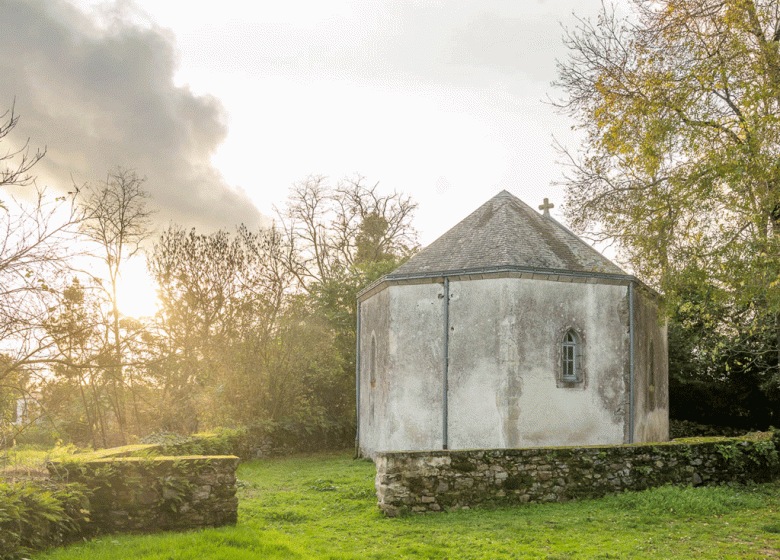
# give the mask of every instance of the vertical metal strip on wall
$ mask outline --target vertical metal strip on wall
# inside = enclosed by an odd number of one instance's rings
[[[361,320],[361,305],[358,300],[357,305],[356,334],[356,408],[356,425],[355,448],[355,457],[359,457],[360,415],[360,356]]]
[[[629,443],[634,443],[635,407],[635,399],[634,395],[635,389],[635,344],[634,340],[635,334],[634,297],[634,282],[629,282],[628,290],[629,306]]]
[[[443,290],[444,308],[444,313],[443,360],[443,377],[442,400],[442,449],[448,450],[448,360],[449,338],[449,278],[445,277]]]

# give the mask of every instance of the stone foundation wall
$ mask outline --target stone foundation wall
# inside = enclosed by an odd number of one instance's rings
[[[92,533],[153,532],[163,530],[178,530],[220,526],[237,522],[236,471],[240,458],[233,456],[192,456],[188,457],[127,457],[51,463],[49,469],[52,476],[68,482],[83,483],[89,494],[90,528]]]
[[[766,481],[778,476],[778,450],[780,446],[780,432],[737,438],[710,438],[705,441],[681,441],[659,444],[572,448],[546,448],[390,453],[379,453],[376,457],[376,485],[379,508],[389,517],[405,511],[417,513],[447,511],[484,504],[508,504],[565,501],[671,484],[709,485],[729,482]]]

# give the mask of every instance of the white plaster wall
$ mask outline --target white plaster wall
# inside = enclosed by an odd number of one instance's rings
[[[375,422],[370,424],[367,416],[360,421],[360,446],[363,453],[370,456],[379,451],[426,450],[442,448],[442,392],[444,308],[442,284],[430,283],[415,285],[391,286],[361,303],[361,416],[371,400],[370,390],[375,392]],[[372,389],[369,382],[369,365],[367,361],[371,329],[387,348],[387,359],[382,359],[376,387]],[[384,319],[389,327],[386,332],[380,327]]]
[[[367,456],[372,456],[377,449],[383,424],[381,420],[387,408],[389,378],[388,374],[389,352],[389,294],[386,289],[360,304],[361,324],[359,336],[360,361],[359,366],[360,380],[359,403],[359,445],[362,453]],[[372,336],[376,342],[376,385],[372,387],[370,381],[370,349]]]
[[[620,306],[625,307],[626,287],[605,285],[505,278],[451,282],[450,316],[449,429],[451,449],[607,444],[623,444],[626,396],[624,377],[625,315]],[[573,326],[584,334],[584,385],[576,388],[557,387],[556,380],[562,333]]]
[[[628,286],[507,278],[489,278],[480,280],[450,281],[449,323],[448,426],[450,449],[617,444],[628,442]],[[361,344],[360,448],[368,457],[382,451],[429,450],[442,449],[442,406],[444,303],[442,283],[389,286],[361,303]],[[637,364],[635,441],[660,441],[668,431],[668,395],[661,397],[655,410],[647,410],[642,397],[644,366]],[[571,388],[555,382],[560,366],[560,343],[567,328],[574,328],[583,336],[583,384]],[[666,392],[666,337],[657,321],[657,310],[637,301],[638,336],[654,338]],[[377,384],[369,386],[369,348],[372,333],[377,340]]]

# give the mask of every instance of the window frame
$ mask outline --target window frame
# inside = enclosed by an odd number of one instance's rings
[[[575,326],[568,325],[558,331],[555,352],[556,358],[555,363],[556,371],[555,375],[557,388],[585,389],[586,384],[586,373],[584,365],[584,353],[585,339],[583,331]]]
[[[579,349],[578,338],[573,330],[569,328],[564,335],[561,347],[562,351],[562,358],[561,380],[567,382],[578,382],[579,378],[578,374],[579,358],[578,354]]]

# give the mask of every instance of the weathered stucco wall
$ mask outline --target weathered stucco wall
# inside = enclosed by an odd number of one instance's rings
[[[446,511],[486,504],[508,505],[529,502],[552,502],[607,495],[628,490],[640,490],[665,484],[711,485],[729,482],[768,481],[780,475],[778,456],[780,437],[777,433],[745,438],[713,438],[701,443],[674,443],[581,448],[544,448],[422,452],[412,453],[380,453],[376,458],[376,485],[379,508],[390,517],[405,511],[416,513]]]
[[[635,406],[634,433],[633,442],[657,441],[666,441],[669,436],[668,354],[666,321],[660,314],[660,310],[655,298],[645,290],[637,288],[634,292],[635,314],[635,332],[634,336],[635,354],[635,388],[634,392]]]
[[[443,285],[435,283],[414,285],[392,286],[361,303],[360,412],[360,447],[363,453],[370,456],[376,451],[394,449],[422,450],[442,448],[442,346],[444,310],[442,300]],[[375,341],[375,362],[372,366],[372,337]],[[372,386],[372,369],[375,380]]]
[[[449,398],[451,449],[491,448],[622,443],[626,396],[623,374],[622,347],[626,333],[619,308],[624,303],[626,288],[622,286],[501,278],[475,281],[451,282]],[[582,383],[568,385],[558,383],[561,366],[561,342],[568,329],[576,329],[582,340]]]
[[[447,443],[449,449],[492,448],[614,444],[668,439],[668,408],[666,334],[652,296],[635,291],[634,304],[634,405],[635,417],[631,434],[628,285],[561,276],[558,280],[511,276],[472,279],[450,278],[447,335]],[[359,423],[360,452],[369,457],[380,451],[417,451],[443,448],[444,322],[446,304],[443,281],[415,284],[391,284],[361,301]],[[580,337],[580,382],[563,382],[561,343],[570,328]],[[648,380],[651,360],[656,380],[651,391]]]

